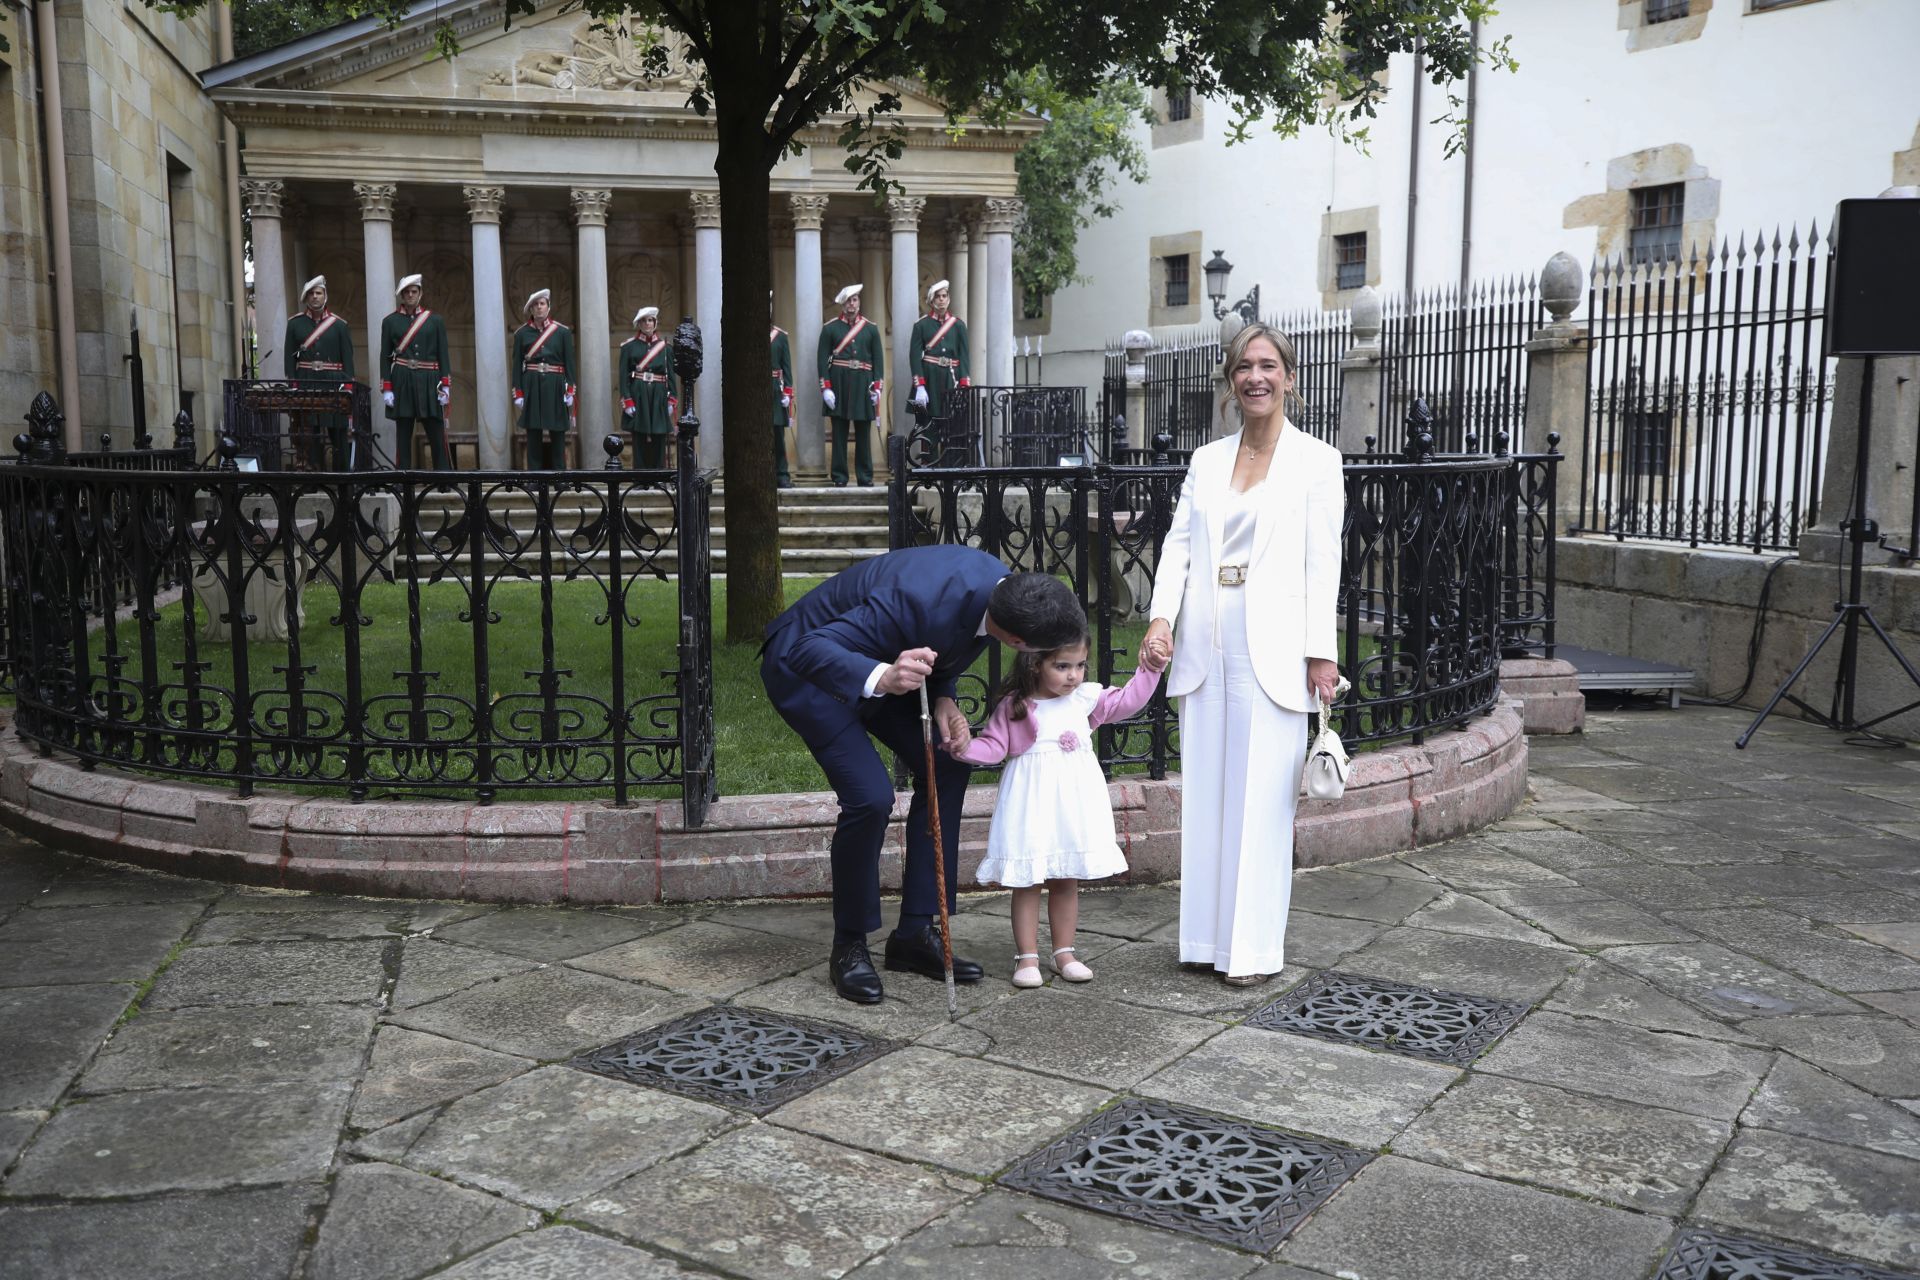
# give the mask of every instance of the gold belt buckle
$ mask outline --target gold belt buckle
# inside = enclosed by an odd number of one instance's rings
[[[1225,565],[1219,567],[1217,578],[1219,585],[1228,586],[1237,586],[1244,585],[1246,578],[1246,565]]]

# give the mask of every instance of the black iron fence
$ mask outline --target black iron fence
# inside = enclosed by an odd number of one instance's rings
[[[993,465],[1029,466],[1056,465],[1061,458],[1089,458],[1106,444],[1095,419],[1087,414],[1084,388],[1029,386],[1003,387],[974,385],[951,392],[943,416],[922,420],[912,433],[915,465],[966,466]]]
[[[1436,443],[1441,451],[1462,451],[1469,436],[1490,442],[1502,431],[1518,439],[1525,421],[1526,343],[1545,318],[1535,276],[1507,278],[1388,297],[1383,300],[1381,342],[1383,373],[1377,434],[1384,452],[1397,453],[1405,446],[1404,423],[1414,401],[1424,401],[1433,412]]]
[[[1793,548],[1816,514],[1835,364],[1822,355],[1826,261],[1817,224],[1802,238],[1798,232],[1723,239],[1716,248],[1695,246],[1683,257],[1636,264],[1619,258],[1595,264],[1590,276],[1590,352],[1580,506],[1574,521],[1580,531],[1763,551]]]

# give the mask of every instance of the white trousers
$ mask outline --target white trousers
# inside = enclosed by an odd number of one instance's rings
[[[1181,701],[1182,843],[1180,961],[1209,965],[1228,975],[1278,972],[1283,966],[1293,858],[1293,824],[1307,745],[1307,715],[1280,707],[1261,688],[1244,648],[1244,625],[1226,630],[1226,649],[1214,651],[1206,680]]]

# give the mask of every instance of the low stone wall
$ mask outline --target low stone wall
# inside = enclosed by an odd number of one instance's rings
[[[1694,693],[1715,695],[1736,691],[1744,680],[1756,611],[1769,569],[1787,553],[1763,555],[1574,536],[1557,540],[1556,632],[1558,640],[1588,648],[1691,667],[1699,677]],[[1835,602],[1845,595],[1844,567],[1789,558],[1774,575],[1764,637],[1753,678],[1741,705],[1761,706],[1833,620]],[[1876,566],[1865,570],[1862,597],[1910,660],[1920,666],[1920,569]],[[1863,720],[1906,704],[1920,695],[1884,646],[1863,626],[1858,672],[1857,712]],[[1824,709],[1830,699],[1841,648],[1837,635],[1793,690],[1801,698]],[[1881,731],[1920,741],[1920,711],[1913,711],[1878,726]],[[1790,704],[1782,703],[1781,714],[1797,714]]]
[[[56,848],[188,875],[294,889],[511,902],[645,903],[826,894],[829,888],[829,846],[837,809],[831,794],[769,795],[722,799],[703,828],[686,829],[676,800],[617,809],[603,802],[495,803],[350,802],[277,793],[241,799],[226,791],[103,770],[85,771],[69,759],[39,756],[9,731],[0,742],[0,822]],[[1450,839],[1500,819],[1525,796],[1527,749],[1518,707],[1505,703],[1462,729],[1433,735],[1426,744],[1358,754],[1347,794],[1337,803],[1303,799],[1296,824],[1296,865],[1317,866],[1371,857]],[[1134,883],[1173,879],[1179,874],[1179,779],[1120,778],[1110,785],[1117,822]],[[961,816],[961,888],[973,888],[997,790],[978,785],[970,790]],[[882,858],[882,884],[898,888],[907,797],[902,795]]]

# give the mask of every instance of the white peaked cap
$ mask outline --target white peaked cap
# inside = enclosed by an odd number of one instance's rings
[[[950,291],[950,281],[943,279],[929,286],[926,292],[926,297],[930,301],[935,294],[944,290]]]
[[[836,306],[843,306],[848,298],[861,294],[864,288],[863,284],[856,283],[846,286],[837,293],[834,299]]]
[[[550,301],[551,297],[551,289],[543,288],[530,293],[523,306],[523,313],[529,312],[536,301],[544,298]]]
[[[636,313],[633,322],[637,325],[647,318],[658,316],[659,310],[657,306],[648,306],[640,308]]]
[[[418,286],[424,288],[423,278],[422,274],[411,274],[401,279],[395,287],[395,297],[411,286]]]
[[[319,275],[306,282],[301,288],[299,296],[303,302],[307,294],[316,288],[327,288],[327,282],[324,275]]]

